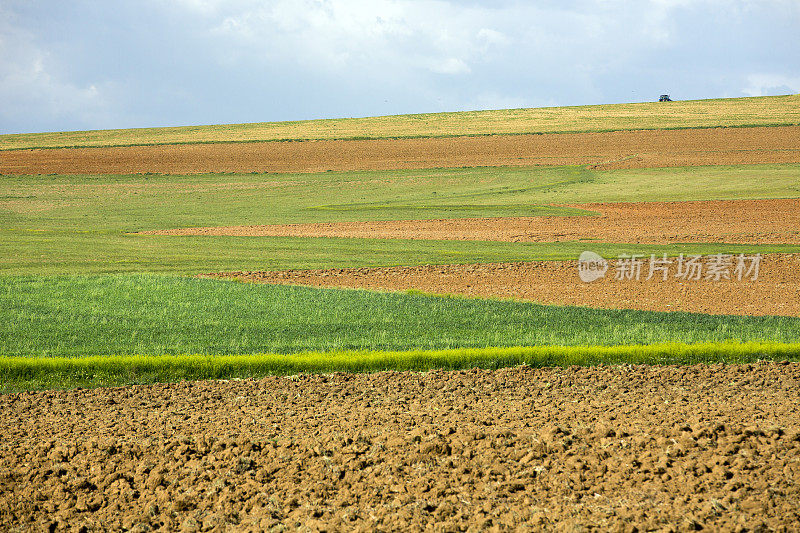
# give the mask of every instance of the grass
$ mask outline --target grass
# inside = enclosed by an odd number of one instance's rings
[[[477,135],[601,131],[643,129],[756,126],[760,125],[795,125],[800,123],[800,95],[682,101],[667,103],[654,102],[622,104],[480,111],[265,123],[44,133],[0,135],[0,150],[86,146],[128,146],[133,145],[338,139],[406,138]]]
[[[279,373],[509,366],[525,362],[532,365],[643,362],[751,361],[761,358],[797,358],[800,317],[742,317],[542,306],[523,302],[432,297],[426,295],[267,286],[173,276],[215,271],[490,262],[575,258],[587,248],[611,258],[620,254],[800,252],[800,246],[774,245],[688,244],[667,246],[590,242],[528,243],[309,238],[173,237],[132,234],[137,231],[192,226],[533,215],[594,215],[587,211],[550,205],[587,202],[800,197],[800,164],[594,171],[576,167],[540,168],[482,168],[304,174],[231,174],[196,176],[0,176],[0,390],[145,383],[168,380],[240,377]]]
[[[759,165],[599,171],[574,167],[538,168],[483,168],[301,174],[247,174],[188,176],[137,175],[127,176],[0,176],[0,275],[147,272],[194,274],[211,271],[459,263],[574,258],[589,245],[585,243],[522,243],[224,237],[164,237],[127,234],[136,231],[195,226],[501,216],[593,214],[575,209],[549,206],[554,203],[708,199],[800,197],[800,165]],[[677,253],[798,251],[797,247],[777,246],[757,247],[694,245],[668,247],[593,243],[589,246],[613,257],[621,253]]]
[[[165,274],[193,275],[212,272],[394,266],[404,265],[486,263],[544,260],[575,260],[586,249],[592,250],[610,259],[623,254],[667,254],[672,257],[679,254],[708,255],[720,253],[800,253],[800,245],[694,244],[658,245],[586,242],[524,243],[481,241],[453,241],[386,239],[272,237],[216,237],[125,235],[85,232],[38,232],[0,229],[0,276],[29,275],[154,273]]]
[[[394,350],[431,350],[523,346],[607,346],[675,342],[689,344],[711,342],[800,342],[800,317],[747,317],[545,306],[525,302],[438,297],[426,295],[247,284],[215,280],[148,275],[140,276],[0,277],[0,352],[2,356],[47,357],[73,357],[135,354],[145,356],[193,354],[224,355],[259,353],[298,353],[310,351]]]
[[[255,378],[270,375],[292,375],[300,373],[399,371],[453,370],[471,368],[493,369],[523,365],[534,367],[611,364],[675,364],[684,365],[702,363],[742,364],[766,360],[800,360],[800,344],[756,343],[706,343],[689,345],[676,343],[606,347],[588,346],[569,346],[519,347],[393,352],[379,351],[309,352],[298,354],[259,354],[224,356],[194,355],[164,356],[105,356],[36,358],[14,357],[0,358],[0,392],[9,393],[23,390],[110,386],[190,380]]]

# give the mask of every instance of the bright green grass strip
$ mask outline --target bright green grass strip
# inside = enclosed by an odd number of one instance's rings
[[[243,378],[306,373],[399,371],[424,371],[433,369],[500,368],[525,364],[534,367],[611,364],[647,364],[750,363],[762,360],[800,360],[800,344],[754,343],[711,343],[691,344],[669,343],[651,345],[605,346],[572,346],[517,347],[426,351],[357,351],[313,352],[290,355],[278,354],[263,354],[220,356],[197,355],[157,356],[96,356],[80,358],[30,358],[20,357],[0,358],[0,391],[7,392],[32,389],[113,386],[194,380]]]

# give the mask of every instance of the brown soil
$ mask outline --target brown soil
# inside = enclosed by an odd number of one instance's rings
[[[547,261],[515,263],[317,270],[295,270],[280,272],[240,272],[213,274],[208,276],[266,283],[390,290],[405,290],[414,289],[437,294],[453,294],[478,297],[516,298],[547,304],[572,305],[605,308],[695,312],[712,314],[800,316],[800,254],[769,254],[762,257],[757,280],[744,276],[741,282],[734,273],[736,259],[729,270],[731,279],[715,281],[702,275],[700,280],[687,281],[676,277],[678,264],[670,264],[667,281],[659,271],[648,282],[650,256],[644,258],[640,279],[616,280],[615,258],[611,260],[605,278],[586,284],[579,279],[577,261]]]
[[[692,242],[767,243],[800,244],[800,199],[761,200],[579,204],[571,206],[602,214],[598,216],[507,217],[503,218],[355,222],[219,227],[185,228],[148,232],[161,235],[208,235],[332,237],[499,241],[530,242],[586,241],[663,244]]]
[[[800,363],[672,367],[638,366],[412,373],[309,376],[225,382],[201,382],[108,389],[40,392],[0,396],[0,527],[5,530],[214,530],[334,530],[528,531],[532,530],[661,531],[715,530],[734,531],[798,531],[800,513]]]
[[[584,164],[608,168],[632,168],[678,166],[800,162],[800,127],[796,126],[638,131],[592,133],[408,139],[235,143],[63,149],[43,149],[0,151],[0,173],[13,174],[66,173],[140,173],[269,172],[312,172],[330,170],[359,170],[512,165],[516,166]]]

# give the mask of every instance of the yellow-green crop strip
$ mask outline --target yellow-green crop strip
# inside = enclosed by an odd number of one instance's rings
[[[0,390],[5,392],[42,388],[58,388],[107,386],[188,380],[252,378],[270,375],[292,375],[306,373],[449,370],[476,368],[492,369],[522,365],[538,367],[601,364],[609,365],[632,364],[686,364],[709,363],[736,364],[771,360],[800,361],[800,344],[750,342],[746,343],[706,343],[694,344],[666,343],[650,345],[608,346],[545,346],[441,350],[308,352],[290,355],[273,353],[219,356],[197,354],[168,356],[106,356],[38,358],[14,357],[0,358]]]

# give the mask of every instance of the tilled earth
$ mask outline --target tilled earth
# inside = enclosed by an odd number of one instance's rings
[[[434,531],[479,530],[649,530],[800,531],[800,363],[761,363],[753,365],[704,365],[684,367],[632,366],[411,373],[339,374],[224,382],[201,382],[89,390],[31,392],[0,396],[0,528],[7,530],[261,530],[363,530],[429,529]]]
[[[680,311],[715,314],[755,316],[762,315],[800,316],[800,254],[768,254],[761,257],[758,274],[743,275],[741,281],[735,271],[739,260],[733,255],[727,273],[730,279],[708,277],[710,271],[701,272],[699,280],[678,278],[678,260],[673,257],[664,278],[664,272],[655,271],[649,281],[651,256],[643,257],[639,279],[620,277],[616,259],[610,258],[608,270],[603,278],[585,284],[579,277],[577,261],[541,261],[509,263],[439,265],[276,271],[231,272],[206,275],[212,277],[262,283],[404,291],[412,289],[438,294],[452,294],[474,297],[512,298],[548,304],[657,311]],[[708,269],[709,259],[706,255],[702,264]],[[743,274],[751,263],[746,259]]]
[[[597,168],[641,168],[680,166],[800,162],[800,126],[771,127],[622,131],[617,132],[406,139],[308,141],[304,142],[266,142],[51,149],[0,150],[0,173],[11,174],[154,173],[177,174],[216,172],[317,172],[329,170],[382,170],[471,166],[588,165]]]
[[[553,216],[350,222],[182,228],[144,232],[159,235],[334,237],[357,238],[507,241],[512,242],[553,242],[581,240],[595,242],[651,243],[656,244],[700,242],[767,244],[800,244],[800,199],[759,199],[746,200],[654,202],[573,204],[569,206],[592,212],[598,212],[600,216]]]

